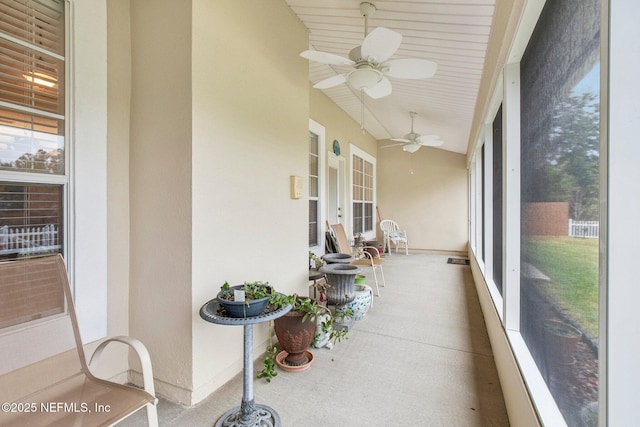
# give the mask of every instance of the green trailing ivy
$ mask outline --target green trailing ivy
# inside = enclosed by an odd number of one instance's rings
[[[335,344],[339,342],[343,339],[348,339],[348,331],[345,329],[337,329],[333,327],[335,318],[326,306],[318,304],[317,302],[308,298],[303,298],[295,294],[288,296],[276,293],[270,300],[271,309],[276,310],[289,304],[292,306],[291,312],[305,313],[301,322],[309,321],[314,323],[320,314],[328,313],[330,315],[320,324],[322,332],[329,335],[329,340]],[[273,323],[270,322],[269,333],[269,343],[266,349],[263,360],[263,368],[257,375],[258,378],[264,378],[267,383],[271,382],[271,379],[277,375],[275,359],[278,352],[276,346],[273,342]],[[338,317],[341,318],[353,316],[353,311],[348,309]]]

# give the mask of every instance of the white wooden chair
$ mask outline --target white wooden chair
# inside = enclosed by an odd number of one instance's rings
[[[406,230],[401,230],[398,224],[394,221],[390,219],[385,219],[380,222],[380,227],[384,234],[384,239],[383,252],[388,250],[388,253],[391,253],[391,249],[390,245],[392,241],[395,246],[396,254],[398,251],[398,247],[400,244],[404,244],[405,254],[408,255],[408,239],[407,235]]]
[[[386,286],[386,283],[382,266],[384,260],[380,255],[378,249],[372,246],[363,246],[362,257],[358,258],[351,262],[351,265],[364,266],[368,266],[372,267],[376,289],[376,296],[380,295],[377,275],[375,270],[379,269],[381,274],[382,282],[382,287]],[[332,224],[330,227],[337,243],[339,252],[342,253],[352,255],[359,255],[357,254],[353,254],[346,233],[342,224]]]
[[[105,340],[97,348],[87,365],[64,261],[60,255],[16,261],[0,262],[0,328],[45,316],[64,320],[68,328],[58,336],[49,337],[54,341],[65,340],[68,336],[70,342],[75,340],[75,351],[67,351],[62,359],[54,357],[55,362],[38,363],[0,375],[0,399],[16,411],[3,411],[0,415],[0,426],[112,426],[142,408],[146,408],[148,425],[158,427],[155,391],[149,354],[141,342],[131,337],[119,336]],[[144,390],[95,377],[88,366],[95,367],[105,347],[114,341],[129,345],[138,356],[142,369]],[[11,350],[19,354],[30,350],[17,346]]]

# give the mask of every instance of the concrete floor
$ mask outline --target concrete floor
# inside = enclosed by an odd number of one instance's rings
[[[413,251],[408,255],[392,253],[384,264],[387,284],[364,319],[357,322],[349,333],[349,339],[339,343],[332,349],[312,349],[314,357],[312,366],[304,372],[290,373],[281,371],[269,384],[256,379],[254,383],[255,403],[271,406],[279,415],[284,427],[368,426],[427,426],[466,427],[509,426],[508,419],[491,349],[469,266],[447,264],[447,258],[456,255]],[[221,415],[240,404],[242,397],[242,374],[235,378],[195,407],[185,408],[161,399],[158,407],[160,426],[212,426]],[[123,422],[119,426],[146,426],[144,409]],[[364,268],[368,284],[373,285],[372,269]],[[258,373],[262,367],[260,358],[253,369]]]

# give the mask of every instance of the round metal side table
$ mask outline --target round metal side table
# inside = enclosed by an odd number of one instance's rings
[[[272,312],[253,317],[241,318],[233,318],[219,314],[220,305],[216,299],[212,299],[203,305],[200,310],[200,317],[208,322],[223,325],[242,325],[244,329],[244,354],[243,377],[243,395],[241,405],[228,411],[219,418],[213,427],[247,427],[251,426],[260,427],[268,426],[281,427],[281,422],[277,412],[268,406],[255,403],[253,393],[253,325],[275,319],[284,315],[290,311],[292,307],[288,305]]]

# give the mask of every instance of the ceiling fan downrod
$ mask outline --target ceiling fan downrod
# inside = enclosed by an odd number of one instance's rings
[[[369,2],[364,2],[360,3],[360,10],[362,15],[365,19],[364,32],[365,39],[369,32],[368,29],[368,18],[374,14],[377,9],[376,8],[374,4]]]
[[[360,89],[361,107],[361,129],[364,136],[365,132],[365,125],[364,120],[365,122],[365,116],[364,93],[364,89],[362,88]]]
[[[411,134],[414,134],[414,118],[417,113],[415,112],[410,112],[411,120]]]

